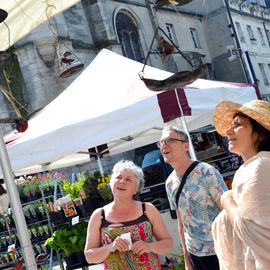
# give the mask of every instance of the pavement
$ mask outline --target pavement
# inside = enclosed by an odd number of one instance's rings
[[[76,268],[78,269],[82,269],[87,270],[85,269],[92,270],[104,270],[103,262],[102,264],[94,265],[82,268]],[[51,268],[54,270],[61,270],[60,265],[58,265]],[[65,265],[64,266],[65,268]]]

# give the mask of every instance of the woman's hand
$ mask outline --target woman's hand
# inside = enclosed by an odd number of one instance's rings
[[[131,249],[134,254],[138,255],[142,255],[144,253],[150,253],[151,251],[150,243],[147,243],[141,240],[139,241],[138,241],[134,243],[133,244]]]
[[[112,251],[110,252],[115,252],[117,250],[121,252],[125,252],[129,250],[129,241],[120,237],[119,235],[114,241],[112,244]]]
[[[224,192],[223,195],[221,197],[221,204],[224,209],[226,212],[230,221],[232,226],[234,226],[234,217],[236,213],[237,209],[237,205],[233,198],[233,191],[231,190]]]
[[[233,190],[229,190],[225,192],[222,195],[220,201],[221,199],[221,205],[224,209],[226,206],[226,205],[232,201],[233,201]]]

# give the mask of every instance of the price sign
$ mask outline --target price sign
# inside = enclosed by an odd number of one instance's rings
[[[9,245],[8,248],[7,252],[13,251],[14,248],[15,250],[15,244],[11,244],[13,245]]]
[[[79,223],[79,216],[75,216],[77,217],[73,217],[72,220],[72,225],[74,225],[78,223]]]

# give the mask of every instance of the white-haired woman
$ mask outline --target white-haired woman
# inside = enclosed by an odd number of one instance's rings
[[[214,238],[215,249],[220,263],[220,270],[263,270],[270,269],[270,170],[270,103],[259,100],[253,100],[242,105],[228,101],[221,101],[217,106],[214,113],[214,122],[217,132],[228,138],[230,151],[241,156],[244,162],[235,174],[231,190],[224,193],[221,198],[221,203],[224,209],[216,218],[213,224],[212,230]]]
[[[110,183],[114,199],[112,202],[94,211],[89,221],[85,251],[86,260],[90,263],[99,263],[104,262],[105,269],[153,269],[161,269],[160,263],[157,255],[169,252],[172,248],[172,239],[166,227],[158,210],[150,203],[142,203],[134,199],[134,196],[138,194],[143,188],[144,184],[144,178],[142,169],[134,164],[132,161],[124,161],[122,160],[114,165]],[[129,240],[125,238],[121,235],[130,233],[131,241],[131,247]],[[154,236],[156,241],[152,241]]]

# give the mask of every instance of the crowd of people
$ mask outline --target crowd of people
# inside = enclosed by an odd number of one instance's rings
[[[244,162],[236,172],[233,180],[232,189],[228,190],[222,176],[216,168],[206,163],[192,160],[189,154],[190,141],[187,134],[178,128],[168,126],[163,129],[159,143],[160,150],[165,162],[171,165],[174,169],[166,181],[166,191],[171,209],[176,211],[179,234],[183,249],[186,270],[266,270],[270,268],[270,189],[268,168],[270,168],[270,104],[260,100],[253,100],[242,105],[228,101],[221,101],[216,107],[214,113],[214,124],[217,131],[221,136],[227,137],[229,151],[240,156]],[[141,202],[135,199],[144,187],[144,178],[142,169],[131,161],[123,160],[114,165],[110,184],[113,195],[113,201],[101,208],[95,210],[89,221],[85,250],[85,256],[88,263],[99,263],[104,262],[104,269],[162,269],[158,255],[165,254],[171,251],[173,246],[173,239],[167,229],[159,212],[153,204]]]

